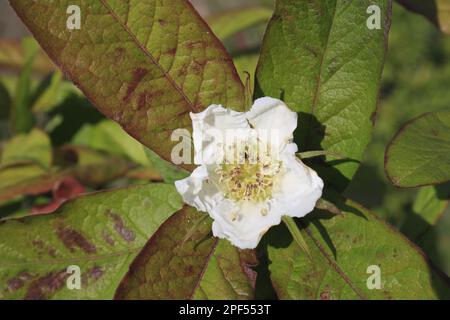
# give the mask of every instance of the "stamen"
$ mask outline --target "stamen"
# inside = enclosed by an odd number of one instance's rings
[[[272,197],[272,191],[276,175],[280,172],[282,162],[265,155],[255,157],[258,161],[255,163],[250,163],[248,154],[246,152],[244,163],[228,163],[217,166],[215,170],[218,177],[219,186],[226,198],[237,201],[247,201],[258,202],[267,200]],[[262,215],[268,214],[262,211]]]

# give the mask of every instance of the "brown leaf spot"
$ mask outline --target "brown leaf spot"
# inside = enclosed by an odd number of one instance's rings
[[[187,41],[182,45],[186,48],[190,49],[194,49],[196,47],[205,47],[207,46],[207,42],[202,40],[197,40],[199,41]]]
[[[128,103],[130,100],[132,95],[143,78],[148,74],[148,70],[142,68],[138,68],[134,71],[133,78],[133,79],[128,85],[127,91],[125,96],[123,99],[123,101]]]
[[[139,95],[138,104],[138,109],[143,109],[145,107],[146,103],[146,98],[147,100],[146,93],[143,93]]]
[[[125,114],[123,110],[118,110],[118,111],[114,113],[112,119],[113,117],[113,120],[119,123],[123,123],[124,121],[123,122],[124,116]]]
[[[10,279],[7,283],[7,287],[9,292],[13,292],[23,287],[26,281],[30,280],[32,277],[32,275],[26,272],[22,272],[18,274],[15,277]]]
[[[126,227],[121,217],[117,214],[109,210],[108,212],[107,210],[107,215],[111,217],[113,219],[114,223],[114,228],[117,232],[125,241],[130,242],[134,241],[136,237],[134,231]]]
[[[53,247],[49,247],[47,251],[47,252],[49,255],[50,256],[54,258],[56,257],[56,251]]]
[[[251,268],[251,267],[247,265],[243,265],[242,268],[250,283],[252,288],[254,289],[256,286],[257,272]]]
[[[200,74],[202,71],[205,65],[205,63],[197,62],[199,61],[194,60],[190,67],[191,67],[190,71],[195,74]]]
[[[101,278],[101,277],[104,273],[104,271],[102,267],[100,266],[95,266],[82,274],[82,284],[84,288],[88,287],[90,278],[94,282]]]
[[[66,247],[72,252],[74,252],[76,247],[78,247],[87,253],[92,254],[96,252],[96,246],[91,243],[81,234],[77,231],[67,226],[58,225],[57,230],[57,235],[61,240]]]
[[[32,244],[39,249],[43,249],[44,248],[44,244],[42,240],[34,240],[33,239]]]
[[[173,48],[165,52],[164,54],[168,55],[175,56],[176,52],[177,52],[177,48],[175,48],[177,47]]]
[[[115,63],[119,63],[121,61],[124,56],[126,51],[125,48],[119,47],[114,50],[114,61]]]
[[[162,96],[164,93],[164,91],[162,90],[156,90],[154,91],[150,91],[144,92],[139,95],[138,104],[138,109],[142,109],[149,103],[155,99]]]
[[[36,239],[32,241],[32,245],[36,247],[37,248],[37,252],[38,254],[42,254],[46,251],[48,255],[52,257],[56,257],[56,249],[50,246],[46,246],[42,240],[40,240]]]
[[[320,296],[320,300],[330,300],[330,296],[331,298],[329,288],[324,288],[326,289],[322,292],[321,292]]]
[[[114,240],[110,234],[107,230],[103,230],[102,233],[102,237],[105,241],[107,243],[112,246],[116,245]]]
[[[95,279],[93,280],[98,280],[103,274],[104,272],[101,266],[96,266],[94,267],[88,271],[89,274],[91,278]]]
[[[239,253],[241,267],[244,273],[247,277],[249,280],[252,287],[252,288],[256,288],[256,283],[257,273],[252,267],[258,265],[258,259],[254,250],[240,250]]]
[[[51,272],[46,275],[35,280],[31,283],[29,287],[25,296],[25,299],[30,300],[38,300],[47,299],[51,297],[55,292],[59,290],[64,286],[66,278],[68,275],[65,270],[58,272]]]

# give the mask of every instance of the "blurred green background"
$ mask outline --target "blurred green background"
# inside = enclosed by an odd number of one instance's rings
[[[5,1],[0,2],[0,39],[17,39],[0,42],[0,136],[3,159],[0,163],[0,192],[17,190],[13,197],[2,199],[0,194],[0,220],[20,215],[50,211],[58,198],[60,202],[82,192],[151,181],[172,181],[184,175],[142,148],[115,124],[103,118],[71,83],[64,80],[61,74],[53,72],[54,68],[40,52],[38,46],[30,39],[18,42],[27,32]],[[447,206],[450,193],[449,185],[416,189],[395,189],[386,178],[383,164],[386,145],[403,123],[425,112],[440,110],[450,107],[450,36],[444,34],[423,17],[394,4],[391,32],[389,38],[389,48],[383,78],[380,103],[372,142],[367,149],[364,162],[345,194],[372,210],[398,228],[419,245],[443,271],[450,275],[450,211]],[[263,35],[273,4],[272,0],[198,0],[192,2],[222,40],[233,57],[240,74],[245,81],[247,71],[253,76]],[[40,128],[50,139],[51,146],[46,146],[52,157],[46,177],[71,170],[70,177],[77,181],[65,180],[67,185],[52,186],[42,191],[25,192],[24,186],[43,178],[42,172],[12,178],[11,164],[5,162],[5,150],[17,148],[29,153],[23,142],[11,140],[18,134],[30,132],[31,127]],[[90,177],[88,172],[104,167],[115,168],[117,172]],[[12,166],[30,169],[29,165],[19,161]],[[25,139],[41,139],[34,134]],[[23,161],[23,156],[18,151],[17,159]],[[46,142],[39,140],[45,149]]]

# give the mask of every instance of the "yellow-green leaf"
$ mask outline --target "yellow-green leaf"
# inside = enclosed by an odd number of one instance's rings
[[[181,207],[181,200],[173,186],[162,184],[108,191],[82,197],[65,204],[53,214],[30,217],[17,220],[9,220],[0,224],[0,299],[110,299],[129,265],[148,239],[167,218]],[[71,289],[66,285],[71,273],[66,272],[69,266],[79,266],[81,273],[81,290]]]
[[[117,290],[115,299],[249,299],[253,297],[252,278],[252,272],[246,262],[243,254],[229,243],[218,239],[211,236],[211,219],[201,219],[205,213],[199,213],[193,208],[186,206],[165,222],[147,243],[145,247],[135,260]]]
[[[225,49],[187,0],[168,0],[163,2],[155,0],[144,0],[137,2],[117,0],[74,0],[45,0],[33,2],[26,0],[15,0],[9,2],[42,47],[68,78],[74,82],[100,111],[123,126],[126,131],[168,161],[175,142],[170,141],[171,132],[177,128],[191,128],[189,112],[198,112],[215,102],[241,111],[244,107],[244,88]],[[66,23],[70,17],[66,12],[69,5],[79,5],[81,16],[80,30],[69,30]]]

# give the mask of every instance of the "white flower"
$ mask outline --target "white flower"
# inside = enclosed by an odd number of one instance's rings
[[[213,234],[217,237],[227,239],[240,249],[255,248],[263,235],[271,226],[279,224],[283,215],[294,217],[302,217],[311,212],[322,193],[323,182],[316,172],[302,163],[296,156],[297,145],[292,142],[293,133],[297,126],[297,114],[292,112],[281,100],[265,97],[255,101],[250,111],[241,113],[226,109],[219,105],[212,105],[202,112],[195,114],[191,113],[195,154],[194,161],[199,165],[188,178],[174,182],[176,187],[186,203],[201,211],[208,213],[214,221],[212,226]],[[236,146],[236,140],[220,139],[230,133],[234,132],[235,136],[246,141],[248,147],[243,151]],[[231,162],[225,160],[230,150],[237,156]],[[269,139],[263,133],[268,131],[278,133]],[[262,150],[256,146],[265,146],[264,152],[250,152],[254,150]]]

